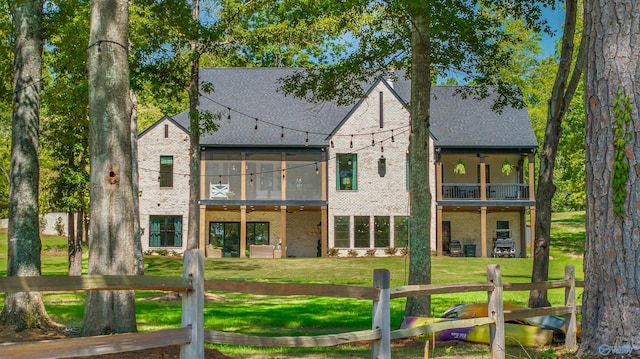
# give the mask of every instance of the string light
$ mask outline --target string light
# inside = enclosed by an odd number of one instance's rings
[[[253,173],[250,173],[250,182],[249,182],[252,187],[253,184]]]
[[[319,171],[318,164],[319,163],[315,162],[315,170],[316,174],[319,174]]]
[[[392,131],[394,131],[392,128],[391,133],[391,141],[392,143],[395,142],[394,137],[394,132]]]
[[[350,146],[350,148],[353,148],[353,135],[351,135]]]
[[[285,127],[281,126],[281,133],[280,140],[283,141],[284,141],[284,128]]]
[[[259,119],[255,118],[255,122],[254,133],[257,133],[258,127],[258,120]]]
[[[375,145],[374,133],[370,134],[372,135],[372,146],[376,146]]]
[[[226,108],[228,109],[228,111],[227,121],[230,125],[231,121],[231,108],[230,107]]]
[[[309,135],[308,130],[306,133],[305,146],[308,146],[309,142]]]

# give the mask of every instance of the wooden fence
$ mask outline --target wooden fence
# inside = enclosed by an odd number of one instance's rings
[[[390,341],[453,328],[460,328],[488,324],[490,328],[490,346],[491,358],[505,358],[505,342],[504,321],[546,315],[565,315],[567,320],[566,347],[573,350],[576,346],[576,329],[575,280],[573,266],[566,266],[564,280],[535,283],[502,283],[499,265],[488,265],[487,270],[487,282],[428,285],[413,285],[390,288],[390,273],[385,269],[374,270],[373,287],[323,284],[275,283],[204,279],[204,256],[200,250],[185,251],[183,277],[125,276],[103,276],[91,275],[75,277],[10,277],[0,278],[0,291],[9,292],[38,291],[52,291],[59,292],[85,290],[147,290],[176,291],[182,293],[182,327],[151,332],[21,343],[0,343],[2,358],[15,358],[28,359],[62,357],[74,357],[115,353],[181,344],[181,359],[200,359],[204,357],[204,343],[274,347],[323,347],[363,341],[372,341],[372,358],[391,358]],[[302,295],[359,299],[373,302],[372,329],[346,333],[316,336],[282,337],[263,337],[208,330],[204,330],[204,290],[278,296]],[[390,299],[474,291],[487,291],[489,317],[440,322],[409,329],[390,330]],[[503,291],[524,291],[565,288],[565,306],[508,311],[503,309]]]

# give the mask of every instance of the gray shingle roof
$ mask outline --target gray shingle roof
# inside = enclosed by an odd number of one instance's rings
[[[222,114],[218,131],[202,136],[201,144],[206,146],[243,147],[306,146],[325,146],[329,143],[325,137],[336,129],[350,112],[353,106],[338,106],[333,103],[312,104],[304,100],[284,95],[277,90],[280,86],[278,80],[300,70],[276,68],[201,68],[201,82],[210,82],[216,90],[212,93],[201,96],[200,109]],[[537,143],[526,109],[505,108],[499,113],[492,109],[493,97],[477,101],[470,96],[466,98],[456,92],[457,86],[433,86],[431,94],[431,132],[436,140],[436,146],[444,148],[537,148]],[[398,72],[396,81],[390,86],[406,104],[410,97],[410,81],[404,78],[404,72]],[[188,113],[184,112],[174,117],[177,122],[188,128]],[[231,108],[231,123],[227,122],[227,107]],[[258,131],[254,131],[255,124],[258,117]],[[284,125],[284,139],[280,140],[282,131]],[[305,131],[309,131],[307,144]]]

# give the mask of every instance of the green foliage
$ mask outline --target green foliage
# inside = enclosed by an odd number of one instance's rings
[[[501,167],[501,172],[506,175],[509,175],[512,171],[514,166],[507,160],[505,159]]]
[[[56,232],[58,236],[64,236],[65,230],[63,222],[63,220],[61,217],[57,217],[54,227]]]
[[[463,175],[466,173],[466,170],[464,162],[462,160],[459,160],[454,164],[453,169],[454,174]]]
[[[385,254],[392,256],[396,255],[398,249],[394,247],[388,247],[386,248],[385,249]]]
[[[349,249],[347,253],[347,256],[354,258],[359,256],[358,251],[357,251],[353,249]]]
[[[614,207],[614,212],[624,219],[625,209],[625,203],[627,195],[627,184],[629,177],[630,166],[627,157],[627,144],[633,140],[633,129],[631,125],[631,120],[632,106],[629,95],[623,95],[621,91],[617,91],[616,97],[612,127],[614,135],[614,158],[612,176],[612,183]]]

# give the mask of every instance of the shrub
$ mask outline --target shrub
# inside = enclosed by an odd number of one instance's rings
[[[403,247],[405,248],[401,248],[400,252],[402,256],[407,256],[409,253],[409,247]]]
[[[64,225],[63,220],[61,217],[57,217],[54,227],[55,230],[59,237],[60,236],[64,236],[65,232],[64,229]]]
[[[375,257],[376,251],[375,249],[370,249],[366,251],[365,256],[370,257]]]
[[[41,215],[39,221],[39,225],[41,234],[46,228],[47,224],[47,222],[46,217],[43,215]]]
[[[358,257],[358,253],[357,251],[353,249],[349,249],[348,253],[346,254],[350,257]]]
[[[328,256],[330,257],[334,257],[338,256],[339,250],[336,248],[329,248],[327,252]]]
[[[397,252],[397,248],[393,247],[388,247],[386,248],[385,249],[385,253],[388,255],[392,256],[396,254]]]

